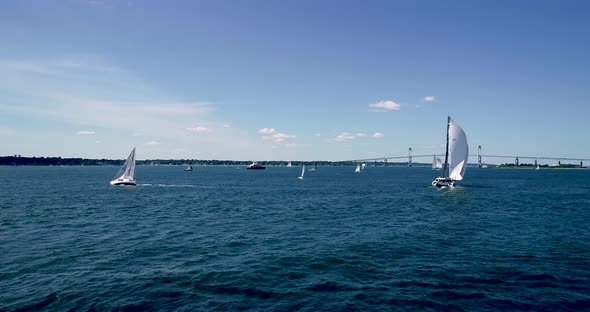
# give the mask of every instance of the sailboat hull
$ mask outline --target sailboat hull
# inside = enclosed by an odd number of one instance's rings
[[[131,180],[118,180],[118,179],[110,182],[111,185],[116,186],[135,186],[137,185],[135,181]]]
[[[438,178],[437,178],[432,182],[432,186],[439,188],[449,187],[453,187],[454,185],[454,181],[451,179],[440,177]]]

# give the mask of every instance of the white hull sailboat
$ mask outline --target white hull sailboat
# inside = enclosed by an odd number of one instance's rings
[[[298,178],[298,179],[303,180],[305,172],[305,165],[303,165],[302,168],[301,176],[299,177]]]
[[[436,157],[436,155],[433,155],[433,159],[432,168],[433,170],[437,170],[442,168],[442,162],[440,158]]]
[[[289,161],[286,167],[292,167],[291,161],[290,163]]]
[[[361,168],[361,171],[364,171],[366,168],[366,163],[362,163],[361,166],[360,170]]]
[[[185,168],[184,171],[193,171],[193,169],[192,164],[189,164],[188,167]]]
[[[361,169],[361,168],[360,164],[357,164],[355,171],[355,173],[360,173]]]
[[[456,181],[459,181],[463,179],[467,165],[469,149],[468,147],[466,134],[460,126],[449,116],[447,124],[447,137],[445,159],[443,170],[443,174],[441,177],[437,177],[432,183],[433,186],[438,187],[453,187]]]
[[[120,186],[135,186],[136,182],[134,181],[135,163],[135,147],[134,147],[127,159],[123,165],[119,170],[114,179],[110,183],[111,185]]]

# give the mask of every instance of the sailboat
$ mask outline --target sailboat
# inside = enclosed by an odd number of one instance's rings
[[[366,163],[362,163],[361,166],[361,170],[365,170],[366,168]]]
[[[292,165],[290,161],[289,161],[287,165],[287,167],[292,167]]]
[[[191,163],[189,163],[188,167],[185,168],[184,171],[193,171],[193,168]]]
[[[540,166],[538,163],[537,166],[536,165],[535,170],[540,170]]]
[[[119,170],[115,177],[110,183],[111,185],[122,186],[134,186],[137,184],[134,180],[134,175],[136,163],[135,162],[135,146],[123,165]]]
[[[301,176],[299,177],[298,178],[298,179],[303,180],[305,172],[305,165],[303,165],[302,168]]]
[[[454,187],[455,181],[459,181],[463,179],[467,165],[469,149],[468,147],[466,134],[460,126],[449,116],[447,123],[447,138],[445,158],[443,169],[443,174],[441,177],[437,177],[432,183],[433,186],[438,187]]]
[[[357,164],[355,171],[355,173],[360,173],[361,169],[361,168],[360,164]]]
[[[317,170],[317,166],[314,161],[312,168],[309,170],[310,172],[315,171]]]
[[[433,170],[437,170],[442,168],[442,163],[441,159],[436,157],[436,155],[433,155],[433,159],[432,168]]]

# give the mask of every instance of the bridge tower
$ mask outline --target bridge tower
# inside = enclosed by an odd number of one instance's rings
[[[481,149],[481,145],[478,145],[478,167],[481,168],[482,168],[482,164]]]
[[[388,162],[387,158],[384,158],[384,166],[387,167],[388,163]]]
[[[411,146],[408,150],[408,167],[412,167],[412,149]]]
[[[537,164],[537,159],[535,159],[534,162],[534,166],[536,167],[538,163]]]
[[[515,159],[515,164],[518,168],[519,164],[519,159],[517,156]]]
[[[580,164],[580,168],[585,168],[583,166],[583,162],[581,159]]]

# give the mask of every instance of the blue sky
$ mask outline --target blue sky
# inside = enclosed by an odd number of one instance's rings
[[[590,78],[590,20],[586,19],[590,4],[581,1],[174,1],[27,0],[0,1],[0,154],[9,155],[124,158],[134,145],[139,158],[198,158],[272,160],[335,160],[402,155],[412,146],[416,155],[443,152],[446,114],[451,115],[466,131],[472,152],[481,143],[485,153],[530,155],[590,157],[587,94]]]

